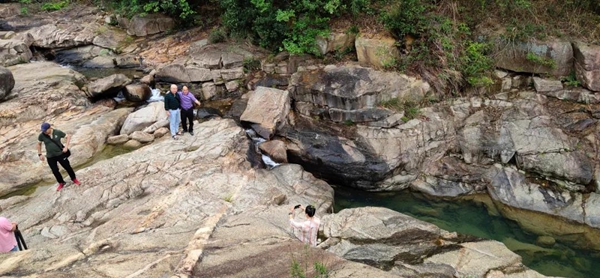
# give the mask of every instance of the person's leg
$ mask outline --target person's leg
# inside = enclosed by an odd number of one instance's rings
[[[186,111],[188,110],[182,109],[181,110],[181,120],[183,132],[187,132],[188,131],[187,124],[187,118]]]
[[[169,123],[170,121],[170,131],[172,136],[175,136],[178,130],[177,116],[178,118],[179,116],[176,112],[175,114],[175,110],[170,110]]]
[[[194,108],[189,108],[191,109],[187,110],[187,116],[186,114],[188,121],[189,119],[189,132],[193,135],[194,116],[193,109]]]
[[[61,157],[58,161],[62,167],[66,170],[69,175],[70,179],[74,181],[76,180],[76,176],[74,171],[70,164],[69,160],[65,157]]]
[[[176,120],[177,121],[175,127],[176,125],[176,133],[179,134],[180,134],[179,131],[179,127],[181,120],[181,113],[180,109],[177,109],[176,112],[177,115]]]
[[[47,158],[47,161],[50,168],[56,179],[59,184],[64,184],[65,182],[59,170],[57,162],[59,157],[50,157],[52,158]]]

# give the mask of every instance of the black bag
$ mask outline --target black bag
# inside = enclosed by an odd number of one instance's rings
[[[44,133],[41,133],[48,138],[62,150],[64,147],[64,145],[60,144],[61,143],[55,141],[48,135]],[[63,153],[62,157],[68,158],[71,154],[70,150],[68,149],[66,153]]]
[[[27,250],[28,248],[22,235],[22,234],[18,228],[18,225],[14,232],[15,237],[20,251]]]

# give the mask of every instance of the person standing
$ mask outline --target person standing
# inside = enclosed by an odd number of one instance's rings
[[[8,219],[4,217],[0,217],[0,253],[6,253],[11,252],[18,251],[18,246],[14,232],[18,224],[13,222],[11,223]]]
[[[80,186],[80,183],[77,179],[74,171],[70,164],[68,157],[70,153],[69,151],[69,147],[71,136],[66,134],[58,129],[54,129],[49,123],[44,122],[41,127],[41,132],[38,137],[37,149],[39,158],[43,162],[45,158],[58,183],[57,191],[60,191],[64,187],[65,182],[58,168],[58,162],[65,169],[74,183]],[[41,147],[42,143],[44,143],[46,151],[46,157],[42,154]],[[63,145],[61,141],[62,138],[66,138],[66,143]]]
[[[184,133],[189,131],[190,135],[194,136],[193,129],[193,124],[194,116],[193,112],[194,104],[201,105],[201,104],[189,90],[187,86],[182,86],[182,92],[178,93],[180,98],[181,104],[181,119],[183,131]],[[189,119],[189,130],[187,123]]]
[[[165,95],[164,100],[164,104],[167,115],[169,117],[170,129],[171,134],[173,139],[177,140],[178,138],[177,136],[182,134],[179,131],[179,126],[181,118],[180,117],[180,102],[177,85],[173,84],[170,87],[170,92]]]

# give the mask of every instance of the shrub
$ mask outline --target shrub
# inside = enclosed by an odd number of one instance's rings
[[[244,72],[247,73],[259,70],[261,69],[261,64],[260,60],[252,58],[246,58],[245,60],[244,58],[243,64]]]
[[[41,9],[45,11],[55,11],[60,10],[66,7],[69,3],[69,1],[67,0],[62,0],[64,1],[54,2],[46,2],[41,5]]]
[[[211,43],[218,43],[226,41],[227,37],[227,35],[225,31],[221,28],[216,28],[212,30],[209,36],[208,41]]]
[[[418,37],[426,32],[429,21],[426,12],[428,8],[421,0],[405,0],[403,1],[398,1],[396,5],[390,8],[390,11],[382,13],[380,21],[381,20],[385,27],[393,33],[397,38],[403,38],[407,35],[410,35]]]

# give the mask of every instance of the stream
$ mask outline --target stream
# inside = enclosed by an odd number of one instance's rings
[[[483,204],[460,199],[448,200],[436,199],[406,190],[401,192],[387,193],[375,193],[355,190],[342,187],[335,187],[335,212],[343,209],[368,206],[378,206],[388,208],[436,225],[441,228],[450,231],[503,242],[510,249],[521,256],[524,265],[547,276],[576,277],[600,277],[600,252],[574,249],[558,242],[550,248],[535,245],[537,236],[523,230],[514,222],[503,217],[490,215]]]

